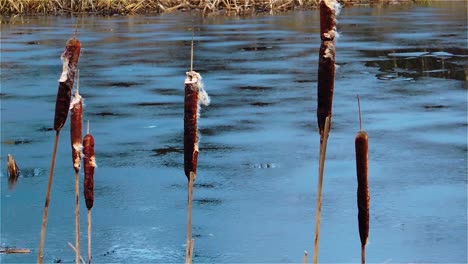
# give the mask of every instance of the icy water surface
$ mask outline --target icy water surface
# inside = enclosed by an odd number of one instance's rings
[[[186,178],[183,172],[183,83],[189,64],[191,25],[195,24],[195,67],[202,75],[213,104],[201,110],[199,168],[195,190],[193,229],[195,241],[195,262],[301,262],[304,249],[312,253],[313,244],[319,137],[316,122],[316,88],[319,39],[318,12],[297,12],[284,15],[237,18],[231,17],[209,17],[204,20],[190,14],[171,14],[158,16],[86,17],[79,21],[78,37],[82,42],[80,91],[85,100],[84,120],[89,120],[96,143],[95,204],[93,211],[93,258],[96,263],[122,262],[127,263],[184,262],[186,221]],[[463,262],[467,260],[467,93],[466,7],[463,2],[453,2],[445,7],[401,6],[382,9],[362,8],[344,9],[340,15],[336,81],[333,126],[329,141],[324,180],[320,262],[360,262],[360,248],[357,220],[354,138],[358,128],[356,93],[361,95],[364,128],[369,134],[370,157],[371,225],[367,256],[369,262],[384,263]],[[1,245],[33,249],[29,255],[1,255],[1,263],[35,262],[54,133],[52,128],[57,83],[61,70],[60,54],[67,39],[72,36],[75,20],[67,17],[49,17],[1,18]],[[61,134],[52,193],[44,261],[74,262],[74,254],[67,244],[74,241],[74,180],[67,123]],[[5,165],[8,153],[13,154],[24,173],[15,189],[9,192]],[[86,209],[82,201],[82,254],[86,259]]]

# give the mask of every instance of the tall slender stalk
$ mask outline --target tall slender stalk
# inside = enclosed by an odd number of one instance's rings
[[[94,202],[94,170],[96,166],[95,154],[94,147],[94,140],[93,136],[89,133],[89,120],[88,122],[87,129],[87,133],[83,139],[84,169],[85,176],[84,179],[84,195],[86,204],[88,211],[87,217],[88,223],[88,264],[90,264],[92,259],[91,250],[91,210],[93,206]]]
[[[75,172],[75,239],[75,245],[76,253],[75,262],[76,264],[80,263],[80,231],[79,188],[79,174],[81,162],[82,142],[82,99],[79,93],[79,70],[77,70],[77,88],[70,106],[71,110],[70,125],[70,135],[72,150],[72,159],[73,165]]]
[[[326,156],[326,152],[329,133],[330,127],[330,118],[327,116],[325,124],[324,137],[321,146],[319,161],[318,185],[317,190],[316,216],[314,247],[313,263],[318,263],[318,254],[319,248],[320,232],[321,216],[322,200],[322,196],[323,176]]]
[[[339,3],[335,0],[320,0],[319,6],[320,10],[320,32],[321,44],[319,52],[317,91],[317,121],[319,129],[320,139],[320,148],[319,169],[316,214],[316,217],[313,263],[318,263],[318,253],[320,237],[320,229],[322,198],[323,173],[325,164],[326,154],[326,148],[328,137],[331,127],[333,95],[334,91],[335,67],[335,36],[337,35],[336,28],[336,17],[339,11]]]
[[[356,165],[358,187],[357,190],[358,219],[359,230],[361,245],[361,263],[364,264],[365,262],[365,248],[367,243],[369,232],[370,220],[369,222],[370,208],[370,197],[368,177],[368,136],[366,132],[362,130],[362,122],[360,106],[360,99],[358,95],[358,103],[360,126],[360,131],[356,134],[355,141]]]
[[[209,105],[209,98],[203,87],[201,75],[193,70],[193,39],[192,37],[190,71],[186,73],[185,85],[184,108],[184,171],[188,181],[188,196],[187,219],[186,259],[185,263],[191,263],[192,261],[194,242],[192,238],[192,214],[193,192],[193,186],[196,179],[198,155],[199,150],[198,147],[199,140],[198,133],[198,123],[200,104]]]
[[[56,100],[54,122],[54,129],[56,132],[50,168],[49,172],[47,188],[41,228],[40,241],[37,262],[41,264],[43,263],[44,247],[48,216],[48,211],[50,203],[50,196],[52,185],[54,169],[58,143],[60,135],[60,131],[64,124],[67,118],[71,99],[71,91],[73,87],[74,79],[80,53],[81,44],[77,38],[73,37],[67,41],[65,49],[61,56],[63,63],[63,70],[59,82],[59,86]]]

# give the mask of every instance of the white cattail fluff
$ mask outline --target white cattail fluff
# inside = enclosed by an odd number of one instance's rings
[[[95,168],[97,167],[97,162],[96,164],[95,156],[92,156],[90,159],[90,165]]]
[[[79,92],[76,92],[73,97],[72,101],[71,101],[69,110],[73,109],[75,105],[81,102],[82,100],[82,98],[80,94],[77,93]]]
[[[69,66],[69,59],[65,56],[65,52],[61,54],[61,59],[63,63],[63,67],[61,76],[59,80],[59,82],[66,82],[68,80]]]
[[[328,40],[324,55],[323,56],[324,58],[328,58],[333,59],[335,54],[335,48],[333,42],[329,41]]]

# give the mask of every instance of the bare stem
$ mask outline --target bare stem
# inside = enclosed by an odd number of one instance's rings
[[[91,209],[88,209],[87,217],[88,229],[88,264],[91,264],[92,255],[91,254],[91,221]]]
[[[69,241],[68,244],[73,250],[73,251],[77,252],[77,250]],[[80,256],[81,263],[80,261],[79,263],[81,264],[85,264],[84,260],[82,256]]]
[[[303,264],[307,264],[308,252],[306,251],[304,251],[303,262]]]
[[[362,131],[362,122],[361,111],[360,102],[360,98],[358,94],[357,96],[358,104],[359,120],[360,131]]]
[[[78,264],[80,263],[80,220],[79,199],[79,172],[75,172],[75,233],[76,239],[75,243],[76,247],[76,254],[75,263]]]
[[[193,71],[193,65],[194,49],[194,28],[192,28],[192,34],[191,49],[191,56],[190,67],[190,71]]]
[[[193,248],[192,229],[192,213],[193,195],[193,191],[194,179],[196,178],[196,174],[194,172],[190,172],[190,177],[188,184],[188,194],[187,223],[187,230],[186,251],[186,259],[185,263],[189,264],[192,263]]]
[[[41,230],[40,237],[40,243],[38,253],[37,263],[42,264],[43,262],[44,247],[45,239],[47,224],[48,216],[48,212],[50,201],[50,196],[53,178],[53,174],[54,170],[58,143],[60,135],[60,131],[59,129],[56,133],[55,137],[53,150],[52,157],[49,174],[48,178],[48,182],[46,194],[45,203],[43,214]]]
[[[329,134],[330,126],[330,119],[331,118],[327,117],[325,123],[324,138],[320,145],[319,169],[317,197],[316,212],[315,238],[314,248],[313,263],[316,264],[318,263],[318,252],[319,246],[320,230],[321,216],[322,198],[322,194],[323,176],[325,163],[327,143]]]
[[[87,120],[87,134],[91,133],[90,132],[90,127],[89,120]]]
[[[365,262],[365,245],[361,245],[361,263],[364,264],[365,264],[366,260]]]

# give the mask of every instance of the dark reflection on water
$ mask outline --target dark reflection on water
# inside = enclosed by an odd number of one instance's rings
[[[93,249],[95,262],[122,262],[129,263],[180,262],[184,260],[187,180],[183,172],[183,80],[189,67],[191,28],[195,23],[195,69],[201,73],[212,102],[201,109],[199,165],[194,195],[195,262],[300,262],[303,250],[311,251],[313,244],[314,210],[319,141],[315,115],[318,43],[318,12],[296,12],[278,16],[201,18],[190,14],[168,14],[159,16],[87,17],[80,20],[78,34],[83,48],[80,60],[80,91],[85,100],[84,120],[89,120],[96,143],[95,204],[93,211]],[[344,8],[339,20],[340,37],[337,43],[337,70],[332,131],[327,152],[323,201],[320,260],[324,262],[360,262],[355,196],[354,136],[358,129],[356,94],[361,95],[364,127],[370,136],[371,229],[367,255],[370,262],[466,262],[467,198],[466,178],[467,128],[466,75],[467,71],[466,10],[462,2],[437,3],[432,7],[410,5],[382,8]],[[26,174],[13,191],[7,191],[5,163],[1,162],[1,245],[36,249],[54,133],[51,129],[58,78],[61,70],[60,55],[67,37],[71,35],[76,19],[52,17],[2,17],[1,74],[1,161],[11,152]],[[46,261],[71,261],[74,255],[66,242],[74,241],[73,174],[67,123],[62,132],[58,151],[47,234]],[[33,255],[0,255],[2,263],[34,262],[37,256]],[[83,246],[86,236],[82,229]],[[81,225],[87,226],[84,216]]]

